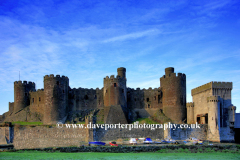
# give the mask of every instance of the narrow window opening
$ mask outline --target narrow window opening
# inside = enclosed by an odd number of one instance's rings
[[[107,89],[106,92],[107,94]]]
[[[197,117],[197,123],[200,124],[200,117]]]
[[[208,124],[208,114],[206,114],[205,119],[206,124]]]
[[[97,95],[94,95],[94,99],[97,99]]]
[[[39,97],[39,103],[41,101],[41,97]]]
[[[88,96],[86,94],[84,97],[85,100],[88,100]]]
[[[149,98],[145,99],[148,101],[146,102],[149,102]]]
[[[57,81],[57,85],[61,84],[59,83],[61,82]]]
[[[118,86],[116,85],[118,84],[114,83],[114,87]]]
[[[150,108],[150,104],[148,104],[148,108]]]

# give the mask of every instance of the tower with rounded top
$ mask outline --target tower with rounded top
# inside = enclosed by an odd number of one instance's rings
[[[35,91],[35,84],[34,82],[20,81],[15,81],[14,84],[14,113],[15,113],[22,109],[26,107],[30,104],[29,95],[29,91]]]
[[[110,79],[107,75],[104,79],[104,87],[103,92],[104,100],[104,104],[106,111],[104,117],[105,115],[105,123],[124,123],[122,122],[127,123],[126,119],[127,115],[127,96],[126,77],[126,68],[124,68],[122,67],[117,69],[118,74],[115,78],[113,74],[112,76],[111,74]],[[108,115],[109,116],[111,114],[118,115],[112,110],[117,110],[123,112],[124,114],[123,116],[119,116],[120,119],[117,118],[117,117],[113,119],[111,117],[109,121]],[[113,109],[113,107],[111,110],[111,106],[115,106],[117,108]]]
[[[160,78],[160,85],[162,88],[162,93],[163,113],[168,117],[174,122],[177,123],[181,123],[186,120],[186,75],[181,73],[176,74],[173,67],[170,67],[165,69],[165,75],[162,75],[164,76]]]
[[[208,111],[208,139],[213,141],[217,141],[220,142],[220,122],[219,118],[220,114],[220,96],[209,96],[211,97],[207,97]]]
[[[69,81],[68,77],[62,76],[61,78],[60,75],[56,75],[56,77],[52,74],[50,75],[48,75],[44,76],[44,94],[45,98],[44,100],[45,102],[43,122],[45,124],[55,124],[59,122],[60,122],[64,123],[67,115],[68,103],[68,97]]]
[[[118,74],[115,78],[113,74],[112,76],[111,74],[110,79],[107,75],[104,79],[104,106],[118,105],[122,105],[122,106],[126,107],[126,97],[127,99],[126,95],[127,91],[126,84],[126,68],[125,68],[122,67],[117,69],[118,73]]]

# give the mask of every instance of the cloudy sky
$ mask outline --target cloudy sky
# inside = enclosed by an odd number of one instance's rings
[[[108,75],[117,75],[117,67],[125,67],[127,71],[127,86],[133,88],[155,88],[160,86],[159,78],[163,75],[165,67],[174,67],[176,72],[186,73],[187,79],[187,101],[192,102],[191,89],[212,81],[218,81],[233,82],[232,102],[237,108],[237,112],[240,112],[240,8],[240,2],[232,0],[191,0],[187,1],[183,0],[174,1],[168,0],[151,0],[145,1],[135,0],[101,0],[97,1],[91,0],[46,0],[42,1],[22,0],[0,0],[0,115],[8,110],[8,102],[14,102],[13,82],[19,80],[19,71],[21,80],[34,81],[37,89],[43,88],[43,75],[57,74],[69,76],[71,87],[94,88],[103,88],[103,78]]]

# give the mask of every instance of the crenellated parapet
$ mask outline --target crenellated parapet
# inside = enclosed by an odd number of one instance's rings
[[[194,102],[188,102],[187,104],[186,102],[186,107],[189,108],[195,107],[194,106]]]
[[[54,74],[49,74],[51,75],[45,75],[44,78],[44,82],[46,80],[59,79],[64,80],[68,82],[69,82],[69,78],[63,75],[63,76],[58,75],[54,76]]]
[[[35,85],[35,83],[30,81],[26,82],[28,81],[16,81],[13,83],[17,85],[18,84],[23,85],[21,84],[26,85]]]
[[[207,102],[219,102],[221,98],[219,97],[221,96],[209,96],[211,97],[207,97]]]
[[[174,74],[174,68],[172,67],[168,67],[170,68],[165,68],[165,75],[162,76],[161,79],[169,78],[173,78],[177,77],[182,79],[186,79],[186,75],[182,73],[178,73],[177,76],[175,72]]]
[[[232,82],[217,82],[213,81],[211,82],[210,82],[201,86],[198,87],[191,90],[191,94],[192,96],[199,93],[209,90],[214,89],[226,89],[231,90],[232,88]]]

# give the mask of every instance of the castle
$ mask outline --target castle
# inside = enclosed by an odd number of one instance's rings
[[[174,68],[170,67],[165,69],[165,74],[160,79],[160,88],[139,89],[135,89],[127,87],[126,68],[121,67],[117,69],[117,76],[111,75],[110,77],[106,76],[103,81],[104,85],[103,88],[90,89],[80,88],[76,89],[69,86],[69,81],[68,77],[58,75],[54,76],[53,74],[44,76],[44,89],[36,90],[34,82],[20,81],[14,82],[14,102],[9,104],[9,111],[2,116],[2,122],[21,121],[40,121],[44,124],[55,124],[59,122],[66,123],[77,123],[84,120],[87,115],[92,114],[97,117],[97,122],[103,123],[114,124],[120,123],[125,124],[135,121],[139,118],[155,117],[158,122],[165,122],[160,121],[162,117],[166,121],[170,121],[177,124],[184,123],[196,123],[208,125],[207,135],[209,140],[220,141],[234,141],[234,131],[235,113],[236,107],[231,104],[231,98],[232,82],[211,82],[192,90],[193,102],[186,104],[186,75],[181,73],[174,73]]]

